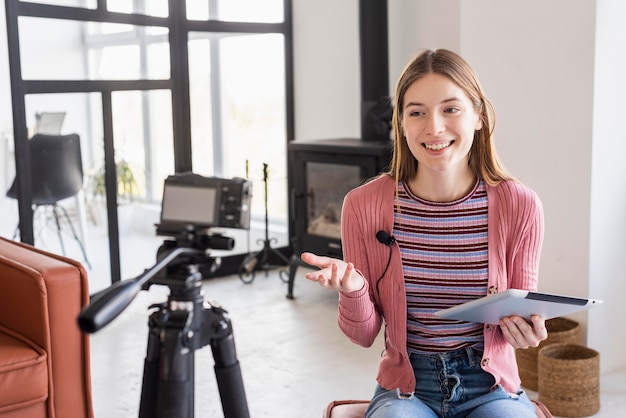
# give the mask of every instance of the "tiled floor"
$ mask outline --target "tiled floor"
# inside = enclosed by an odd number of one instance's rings
[[[366,399],[371,396],[378,360],[383,347],[381,338],[369,349],[358,347],[347,340],[336,326],[336,294],[304,280],[305,268],[300,268],[296,279],[295,300],[286,299],[286,284],[281,281],[276,272],[258,273],[252,284],[244,284],[236,277],[227,277],[205,281],[203,287],[206,299],[215,301],[228,311],[233,324],[235,341],[251,417],[273,417],[320,418],[325,405],[333,399]],[[97,418],[128,418],[138,416],[147,333],[148,308],[152,303],[165,301],[169,290],[164,287],[153,286],[150,290],[141,292],[124,312],[108,326],[91,336],[93,402]],[[213,366],[213,358],[209,346],[196,351],[195,417],[223,417]],[[596,418],[621,417],[626,406],[626,369],[601,376],[601,409]],[[153,259],[156,242],[151,237],[127,237],[128,255],[122,259],[134,264],[125,266],[126,271],[140,272],[139,266],[148,267]],[[106,244],[92,244],[90,255],[92,263],[97,266],[106,250]],[[0,225],[0,236],[10,236],[15,225],[9,216],[2,216],[9,224]],[[98,278],[93,287],[103,287],[107,284]],[[4,207],[2,214],[9,215]]]

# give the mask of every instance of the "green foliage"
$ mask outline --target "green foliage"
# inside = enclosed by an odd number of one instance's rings
[[[132,201],[136,197],[141,195],[141,192],[137,178],[132,168],[128,162],[124,160],[121,160],[116,163],[117,187],[117,191],[118,201]],[[94,178],[93,187],[93,192],[94,196],[105,196],[106,192],[105,181],[105,171],[103,166],[97,173]]]

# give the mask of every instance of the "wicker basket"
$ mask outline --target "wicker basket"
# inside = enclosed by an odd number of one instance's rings
[[[538,359],[539,375],[539,401],[545,404],[555,416],[570,417],[585,417],[593,415],[600,410],[600,371],[600,357],[598,352],[584,346],[572,344],[554,344],[540,350]]]
[[[525,349],[516,349],[516,358],[522,385],[526,389],[537,391],[538,387],[538,354],[541,349],[552,344],[579,344],[581,341],[581,328],[579,323],[573,320],[562,317],[546,320],[546,326],[548,333],[547,339],[541,342],[539,346]]]

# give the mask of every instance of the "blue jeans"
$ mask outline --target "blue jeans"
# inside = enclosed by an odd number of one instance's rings
[[[484,371],[480,366],[482,352],[471,348],[469,348],[447,353],[440,353],[429,355],[421,355],[411,354],[410,358],[417,381],[415,392],[409,396],[399,394],[397,390],[387,390],[378,385],[364,418],[489,418],[496,417],[519,418],[536,418],[535,407],[522,390],[514,394],[508,393],[500,386],[493,388],[495,381],[492,375]]]

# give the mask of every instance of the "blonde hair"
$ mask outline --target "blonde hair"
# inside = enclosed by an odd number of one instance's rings
[[[392,160],[388,174],[392,175],[398,181],[406,182],[416,176],[418,163],[410,151],[402,129],[403,107],[404,98],[407,90],[413,83],[428,74],[435,73],[447,77],[464,91],[472,102],[476,111],[480,116],[482,127],[474,133],[474,139],[470,152],[469,165],[476,176],[492,186],[511,178],[498,159],[492,137],[495,120],[495,112],[493,106],[485,96],[475,72],[464,59],[454,52],[444,49],[433,50],[426,50],[414,58],[405,68],[397,84],[392,120],[392,124],[395,140]]]

